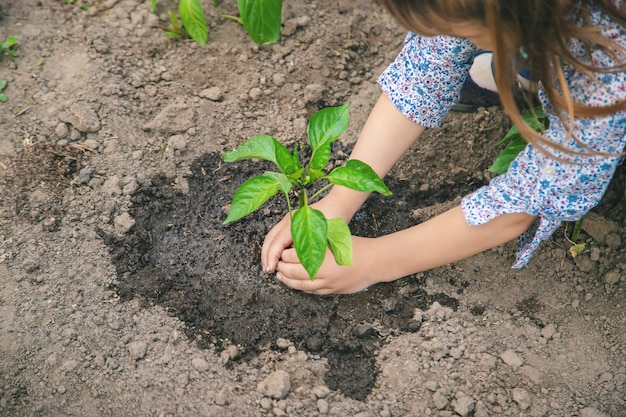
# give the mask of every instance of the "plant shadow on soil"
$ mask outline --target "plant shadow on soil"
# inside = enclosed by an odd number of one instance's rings
[[[220,154],[208,154],[193,163],[188,196],[174,190],[165,178],[152,178],[152,186],[141,189],[134,197],[132,217],[137,221],[131,232],[121,238],[101,233],[110,251],[119,276],[117,290],[122,300],[138,297],[148,303],[161,304],[187,324],[186,332],[202,346],[221,348],[224,341],[240,345],[248,358],[266,348],[276,348],[277,338],[289,339],[298,348],[327,359],[329,364],[326,380],[327,386],[357,400],[364,400],[374,386],[378,372],[375,364],[376,352],[384,342],[385,332],[416,332],[421,324],[413,319],[415,308],[425,310],[435,301],[456,309],[459,301],[444,294],[427,294],[422,287],[426,273],[408,277],[390,284],[375,286],[358,294],[339,296],[315,296],[292,290],[275,281],[273,277],[262,273],[260,262],[260,249],[264,236],[286,211],[286,204],[276,196],[258,211],[228,226],[221,225],[235,189],[245,180],[270,168],[262,162],[244,161],[233,164],[222,164]],[[418,200],[424,205],[449,200],[467,190],[451,189],[431,190],[427,193],[409,189],[405,181],[388,178],[387,184],[395,195],[391,197],[372,195],[350,226],[353,234],[374,237],[411,226],[409,212]],[[412,204],[398,204],[399,198]],[[385,221],[377,222],[376,215]],[[334,164],[345,162],[333,160]]]

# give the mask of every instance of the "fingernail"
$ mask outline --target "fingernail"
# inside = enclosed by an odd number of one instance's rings
[[[281,273],[276,273],[276,275],[275,276],[278,281],[282,281],[283,277]]]
[[[267,266],[263,265],[262,264],[262,269],[263,273],[267,273],[268,271],[268,270]]]

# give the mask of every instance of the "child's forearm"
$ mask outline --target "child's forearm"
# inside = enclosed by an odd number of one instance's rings
[[[371,263],[368,269],[378,275],[378,281],[391,281],[418,272],[457,261],[512,240],[529,228],[536,217],[525,213],[503,215],[487,223],[477,226],[468,225],[460,207],[456,207],[419,225],[385,236],[373,240],[367,250],[371,256],[365,256]]]
[[[350,159],[357,159],[369,164],[378,175],[384,177],[387,173],[426,128],[416,124],[408,119],[399,111],[395,107],[385,94],[381,95],[366,122],[351,154]],[[332,206],[341,207],[341,213],[336,213],[348,221],[365,201],[369,194],[355,191],[336,185],[329,193],[328,200],[332,200]]]

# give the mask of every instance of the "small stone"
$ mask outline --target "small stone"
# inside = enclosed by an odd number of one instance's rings
[[[549,324],[541,329],[541,336],[548,340],[551,339],[556,331],[556,326],[553,324]]]
[[[619,249],[621,245],[621,236],[618,234],[614,233],[610,233],[605,239],[605,243],[609,248],[614,249]]]
[[[329,409],[329,405],[327,401],[324,399],[318,399],[317,402],[317,406],[318,410],[321,414],[325,414],[328,413]]]
[[[530,408],[532,402],[530,394],[526,390],[522,388],[514,388],[512,391],[512,395],[513,401],[515,401],[518,405],[521,410],[524,411]]]
[[[618,270],[611,270],[605,274],[603,278],[605,283],[606,284],[611,285],[615,284],[619,282],[621,278],[620,274]]]
[[[596,247],[598,246],[592,246],[590,250],[590,260],[594,262],[595,262],[599,261],[601,253],[600,248]]]
[[[269,410],[272,408],[273,404],[273,403],[271,399],[266,397],[263,397],[260,402],[261,408],[263,408],[265,410]]]
[[[95,168],[91,165],[87,165],[79,171],[79,174],[71,181],[72,185],[81,185],[86,184],[90,181],[92,177],[95,172]]]
[[[98,149],[100,145],[96,140],[92,139],[88,139],[83,142],[83,146],[88,149],[94,151]]]
[[[66,387],[64,385],[60,385],[57,389],[57,392],[60,394],[65,394],[67,391]]]
[[[63,122],[71,124],[78,131],[85,133],[96,132],[100,130],[101,126],[99,118],[96,112],[89,104],[82,102],[76,102],[71,104],[67,110],[67,111],[59,113],[59,119]]]
[[[447,397],[443,394],[441,390],[438,390],[433,394],[432,398],[434,406],[439,410],[443,409],[448,405],[449,401]]]
[[[322,100],[324,95],[325,89],[322,85],[318,84],[308,84],[304,89],[304,100],[308,103],[314,103],[318,102]]]
[[[454,401],[452,405],[454,409],[454,411],[462,417],[467,417],[474,409],[475,405],[475,401],[472,397],[465,395],[461,395]]]
[[[123,235],[130,231],[135,224],[135,220],[127,213],[123,213],[123,214],[116,216],[114,220],[114,224],[115,228],[118,233]]]
[[[132,359],[136,360],[140,360],[146,356],[148,346],[146,342],[140,341],[134,341],[136,342],[131,342],[128,346],[128,350],[130,354]]]
[[[60,139],[64,139],[68,136],[70,132],[68,127],[66,123],[59,123],[55,128],[55,133]]]
[[[312,390],[313,394],[318,398],[322,399],[327,397],[330,393],[330,389],[328,387],[324,386],[315,386]]]
[[[256,87],[251,89],[248,95],[252,100],[256,100],[260,98],[262,94],[262,90],[259,88]]]
[[[288,349],[291,345],[292,346],[291,342],[288,340],[283,338],[279,338],[276,343],[278,348],[279,349],[283,351]]]
[[[603,217],[593,212],[588,212],[583,219],[581,228],[590,235],[592,236],[595,241],[600,243],[605,242],[607,237],[612,233],[617,233],[619,229],[618,224]]]
[[[79,363],[75,360],[69,360],[63,363],[63,369],[67,372],[71,372],[77,368],[78,364]]]
[[[428,390],[432,392],[435,392],[439,387],[439,383],[433,380],[429,380],[424,383],[424,387]]]
[[[276,73],[272,75],[272,81],[276,86],[280,87],[284,85],[286,81],[286,78],[284,74],[282,73]]]
[[[584,299],[586,302],[590,301],[593,297],[593,293],[586,293],[584,297]]]
[[[282,370],[277,370],[257,385],[257,392],[265,396],[280,400],[284,398],[288,395],[291,388],[291,383],[289,374]]]
[[[210,366],[208,362],[202,358],[197,357],[192,359],[191,364],[193,368],[200,372],[205,372],[209,370]]]
[[[582,254],[576,257],[576,264],[581,272],[589,272],[593,271],[594,267],[594,264],[590,257],[586,254]]]
[[[201,91],[198,95],[202,98],[205,98],[212,101],[221,101],[223,98],[224,94],[220,87],[211,87]]]
[[[242,354],[241,350],[235,345],[230,344],[226,350],[227,353],[230,361],[235,361],[241,358]]]
[[[501,359],[508,365],[513,367],[516,368],[520,367],[523,363],[523,359],[512,350],[507,350],[500,355]]]

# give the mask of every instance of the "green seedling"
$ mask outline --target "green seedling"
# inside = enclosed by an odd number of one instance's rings
[[[7,102],[8,99],[7,99],[6,95],[1,92],[6,88],[7,84],[8,83],[4,80],[1,80],[0,78],[0,102]]]
[[[80,8],[83,10],[87,10],[89,6],[90,5],[86,2],[81,2],[80,4]],[[76,2],[76,0],[65,0],[65,3],[68,4],[75,4]]]
[[[179,0],[178,10],[180,18],[180,21],[174,12],[168,11],[170,23],[170,27],[162,27],[166,37],[170,38],[189,39],[194,39],[198,44],[202,45],[206,44],[208,37],[208,28],[204,12],[199,0]],[[150,11],[155,12],[157,5],[157,0],[151,0],[150,5]]]
[[[378,192],[384,195],[392,194],[383,181],[370,166],[359,160],[349,160],[345,165],[334,168],[328,173],[324,173],[331,156],[331,145],[347,128],[349,121],[348,103],[342,106],[325,108],[315,113],[311,118],[307,128],[307,133],[311,156],[306,164],[301,161],[297,145],[292,152],[270,135],[260,135],[243,143],[233,151],[224,153],[223,158],[227,163],[247,159],[258,159],[270,161],[276,165],[280,172],[268,172],[251,178],[242,184],[235,193],[225,224],[238,220],[260,208],[264,203],[280,191],[285,195],[291,220],[291,229],[293,244],[300,261],[313,281],[325,257],[327,247],[332,252],[337,263],[341,265],[352,265],[352,242],[350,230],[345,221],[339,218],[327,219],[322,212],[311,207],[312,203],[333,185],[339,185],[363,192]],[[298,202],[298,209],[293,211],[289,194],[294,192]],[[315,191],[309,192],[312,186],[320,183],[324,184]]]
[[[232,19],[238,22],[242,25],[253,41],[257,44],[273,43],[277,42],[280,36],[282,4],[282,0],[238,0],[238,9],[240,16],[238,17],[230,15],[222,15],[223,17]]]
[[[15,48],[17,44],[17,38],[14,36],[10,36],[12,37],[8,37],[5,41],[0,44],[0,58],[5,55],[9,55],[13,57],[17,57],[18,53],[15,49]]]
[[[0,44],[0,60],[6,55],[13,57],[17,57],[19,53],[15,49],[17,42],[17,37],[11,36],[1,43]],[[7,87],[7,80],[0,80],[0,102],[5,103],[8,99],[6,95],[1,92]]]
[[[230,15],[223,15],[223,17],[233,19],[241,24],[254,42],[258,44],[275,43],[279,39],[281,26],[282,0],[238,0],[239,17]],[[179,0],[179,14],[182,25],[172,12],[168,12],[171,26],[164,29],[166,36],[172,38],[191,38],[201,45],[207,44],[208,36],[208,28],[204,11],[199,0]],[[150,0],[150,11],[155,12],[159,0]],[[213,0],[213,6],[218,8],[220,0]]]

